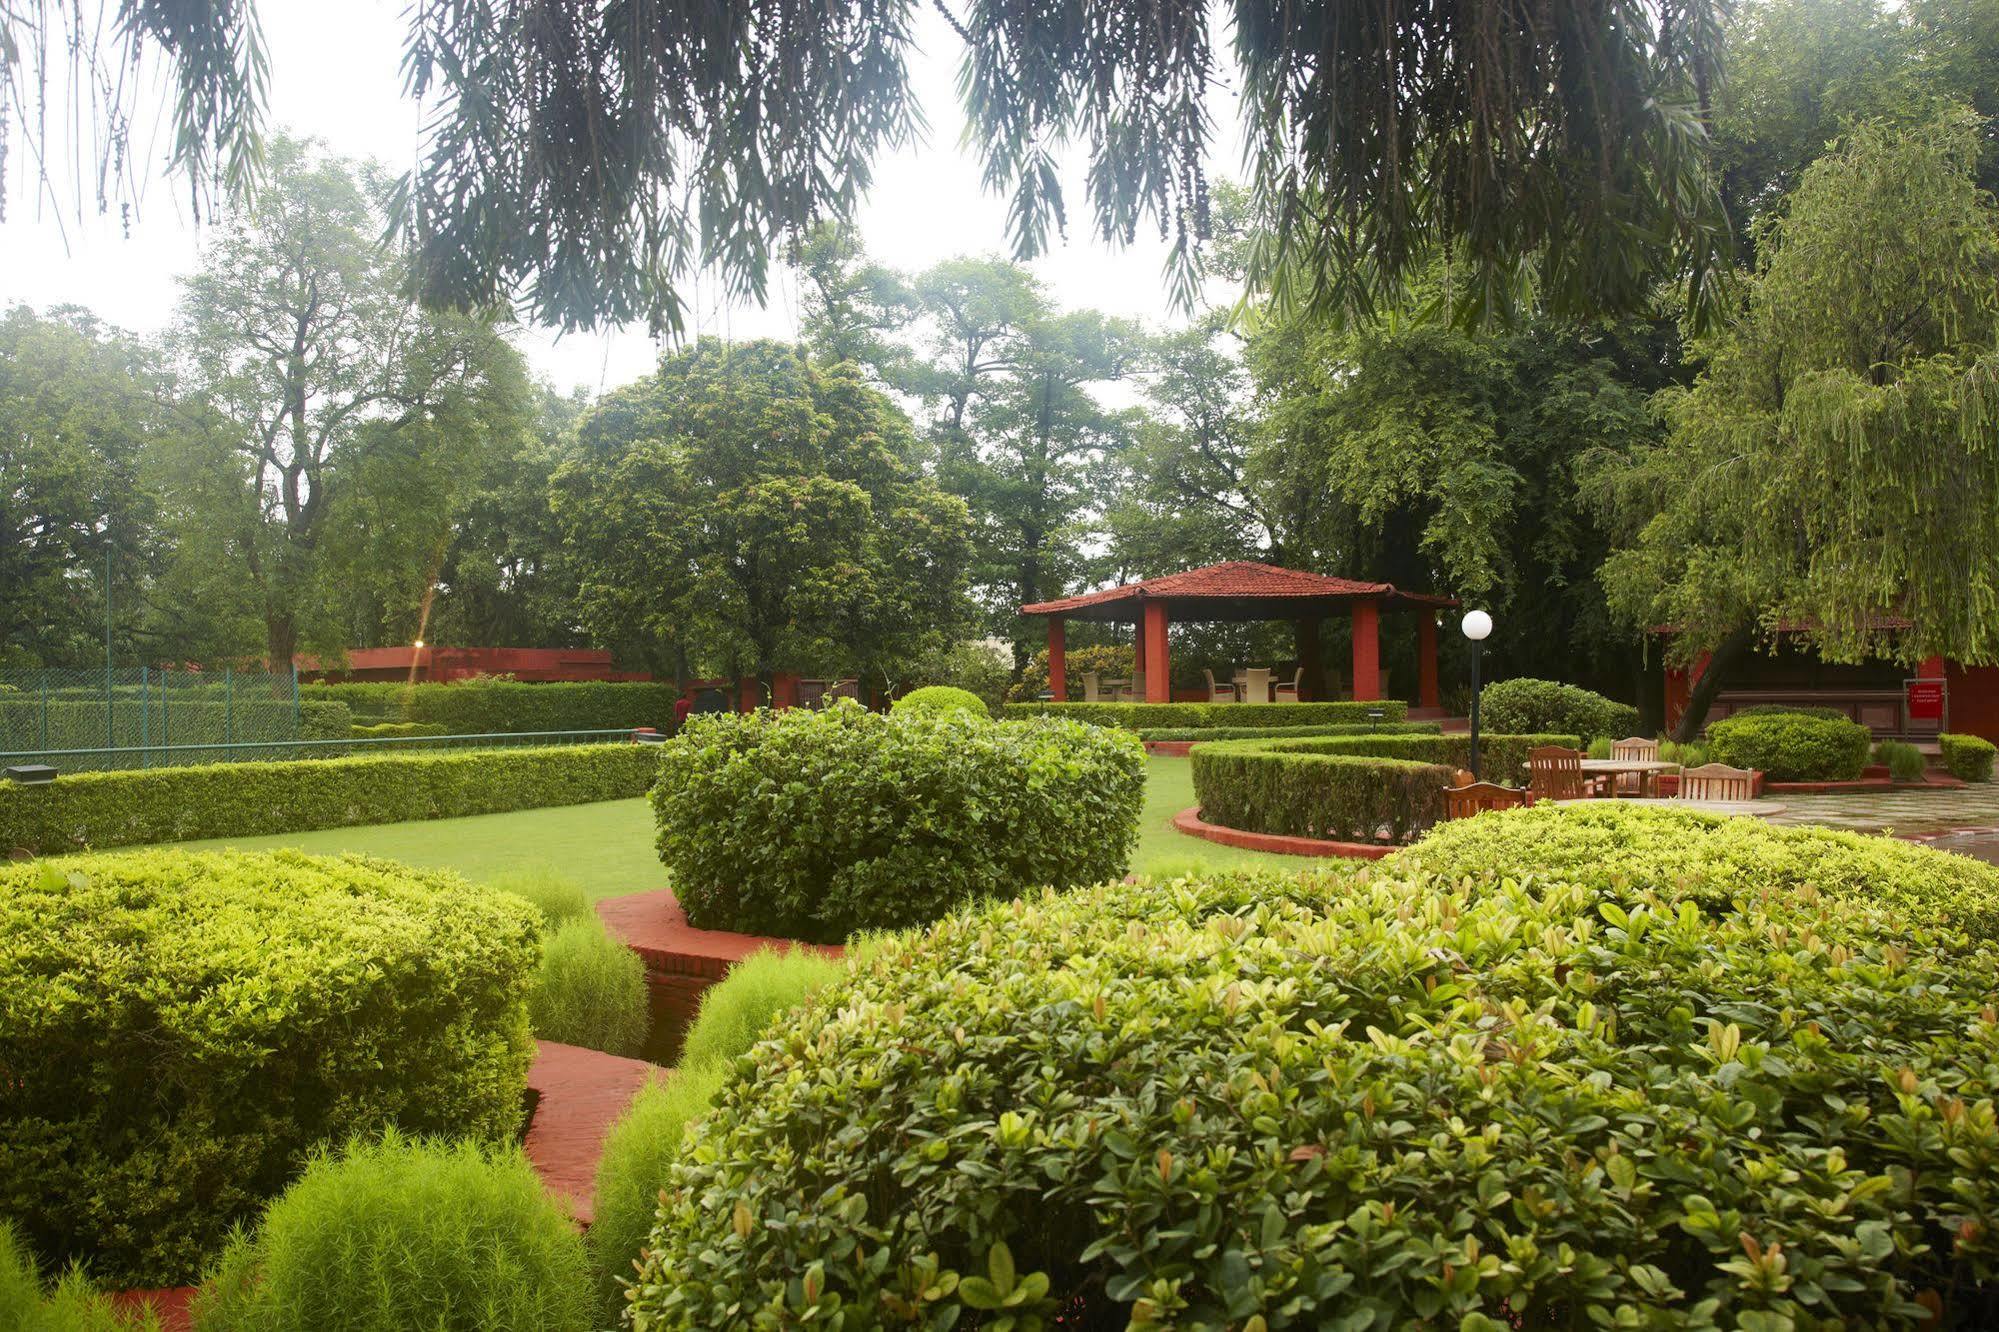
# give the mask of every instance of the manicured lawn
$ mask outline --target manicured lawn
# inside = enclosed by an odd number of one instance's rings
[[[667,877],[654,852],[652,815],[647,801],[636,799],[461,818],[334,829],[255,838],[219,839],[182,845],[205,849],[232,846],[255,850],[284,846],[320,853],[360,852],[426,866],[451,867],[479,881],[525,865],[549,865],[582,885],[594,898],[664,888]],[[1147,797],[1133,869],[1141,873],[1168,874],[1253,865],[1299,870],[1315,862],[1228,848],[1180,834],[1169,827],[1171,816],[1195,803],[1187,758],[1150,758]]]

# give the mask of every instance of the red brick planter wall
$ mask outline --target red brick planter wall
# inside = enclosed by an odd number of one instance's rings
[[[1201,819],[1199,808],[1184,810],[1174,817],[1173,824],[1176,830],[1220,844],[1243,849],[1306,857],[1368,859],[1378,859],[1402,848],[1395,846],[1268,834],[1207,823]]]

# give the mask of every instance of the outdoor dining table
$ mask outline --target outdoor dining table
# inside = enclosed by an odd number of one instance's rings
[[[1580,770],[1586,776],[1612,776],[1636,774],[1641,778],[1641,795],[1656,794],[1657,778],[1662,772],[1679,771],[1682,765],[1675,762],[1656,760],[1605,758],[1585,758],[1580,761]],[[1531,764],[1523,760],[1522,769],[1530,769]]]

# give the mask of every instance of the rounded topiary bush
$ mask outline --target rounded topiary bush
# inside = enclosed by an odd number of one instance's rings
[[[1385,871],[1428,871],[1452,882],[1468,880],[1486,889],[1524,877],[1578,884],[1629,907],[1651,898],[1694,901],[1709,913],[1726,912],[1743,898],[1804,890],[1830,897],[1881,902],[1929,926],[1963,929],[1982,941],[1999,941],[1999,866],[1894,840],[1819,827],[1778,827],[1754,819],[1607,803],[1515,809],[1440,824],[1420,841],[1383,862]]]
[[[821,712],[798,710],[693,718],[683,734],[664,745],[654,794],[661,855],[688,920],[699,927],[834,942],[859,929],[902,927],[930,920],[971,898],[1088,883],[1122,874],[1135,841],[1146,779],[1143,746],[1129,733],[1054,719],[994,723],[951,712],[879,715],[847,702]]]
[[[1710,723],[1705,732],[1710,760],[1764,773],[1769,782],[1858,780],[1869,756],[1873,740],[1867,728],[1842,716],[1819,716],[1793,710],[1732,716]]]
[[[230,1228],[291,1182],[317,1143],[390,1124],[499,1141],[518,1132],[527,1069],[533,1054],[525,1002],[537,955],[538,914],[527,902],[474,888],[456,876],[356,857],[155,851],[120,853],[0,867],[0,1208],[50,1269],[83,1259],[96,1279],[118,1286],[169,1286],[193,1279]]]
[[[894,702],[890,711],[897,713],[951,712],[989,718],[991,714],[987,704],[977,695],[968,690],[950,686],[933,685],[915,689]]]
[[[520,1151],[404,1138],[391,1130],[378,1142],[354,1142],[344,1153],[320,1155],[296,1184],[270,1206],[253,1234],[236,1236],[197,1300],[195,1322],[199,1332],[579,1332],[593,1327],[593,1303],[583,1241]]]
[[[627,1056],[637,1056],[644,1046],[651,1021],[644,962],[634,950],[613,936],[594,918],[572,921],[549,932],[544,941],[542,957],[529,1001],[530,1023],[536,1038]]]
[[[1635,734],[1639,721],[1637,709],[1575,685],[1525,677],[1487,684],[1479,693],[1482,726],[1493,731],[1518,733],[1567,732],[1580,736],[1585,744],[1596,738],[1622,739]]]
[[[1999,1036],[1989,952],[1969,957],[1878,900],[1770,893],[1714,917],[1660,898],[1621,909],[1580,885],[1468,885],[1379,873],[1097,887],[967,910],[883,952],[757,1047],[714,1101],[665,1181],[667,1196],[633,1295],[640,1327],[694,1329],[753,1324],[1153,1328],[1834,1326],[1922,1320],[1920,1301],[1942,1304],[1941,1326],[1988,1326],[1999,1272]]]
[[[1999,755],[1999,747],[1995,747],[1992,742],[1977,735],[1945,733],[1939,736],[1940,753],[1947,771],[1961,780],[1969,782],[1984,782],[1992,779],[1995,755]]]

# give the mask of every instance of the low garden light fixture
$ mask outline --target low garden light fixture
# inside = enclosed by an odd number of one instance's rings
[[[9,766],[5,770],[6,777],[11,781],[22,784],[42,784],[53,782],[57,776],[57,770],[53,766],[38,764]]]
[[[1474,609],[1464,614],[1460,629],[1473,646],[1471,681],[1469,767],[1474,781],[1480,780],[1479,745],[1479,722],[1480,667],[1483,641],[1491,634],[1493,626],[1492,617],[1484,610]]]

